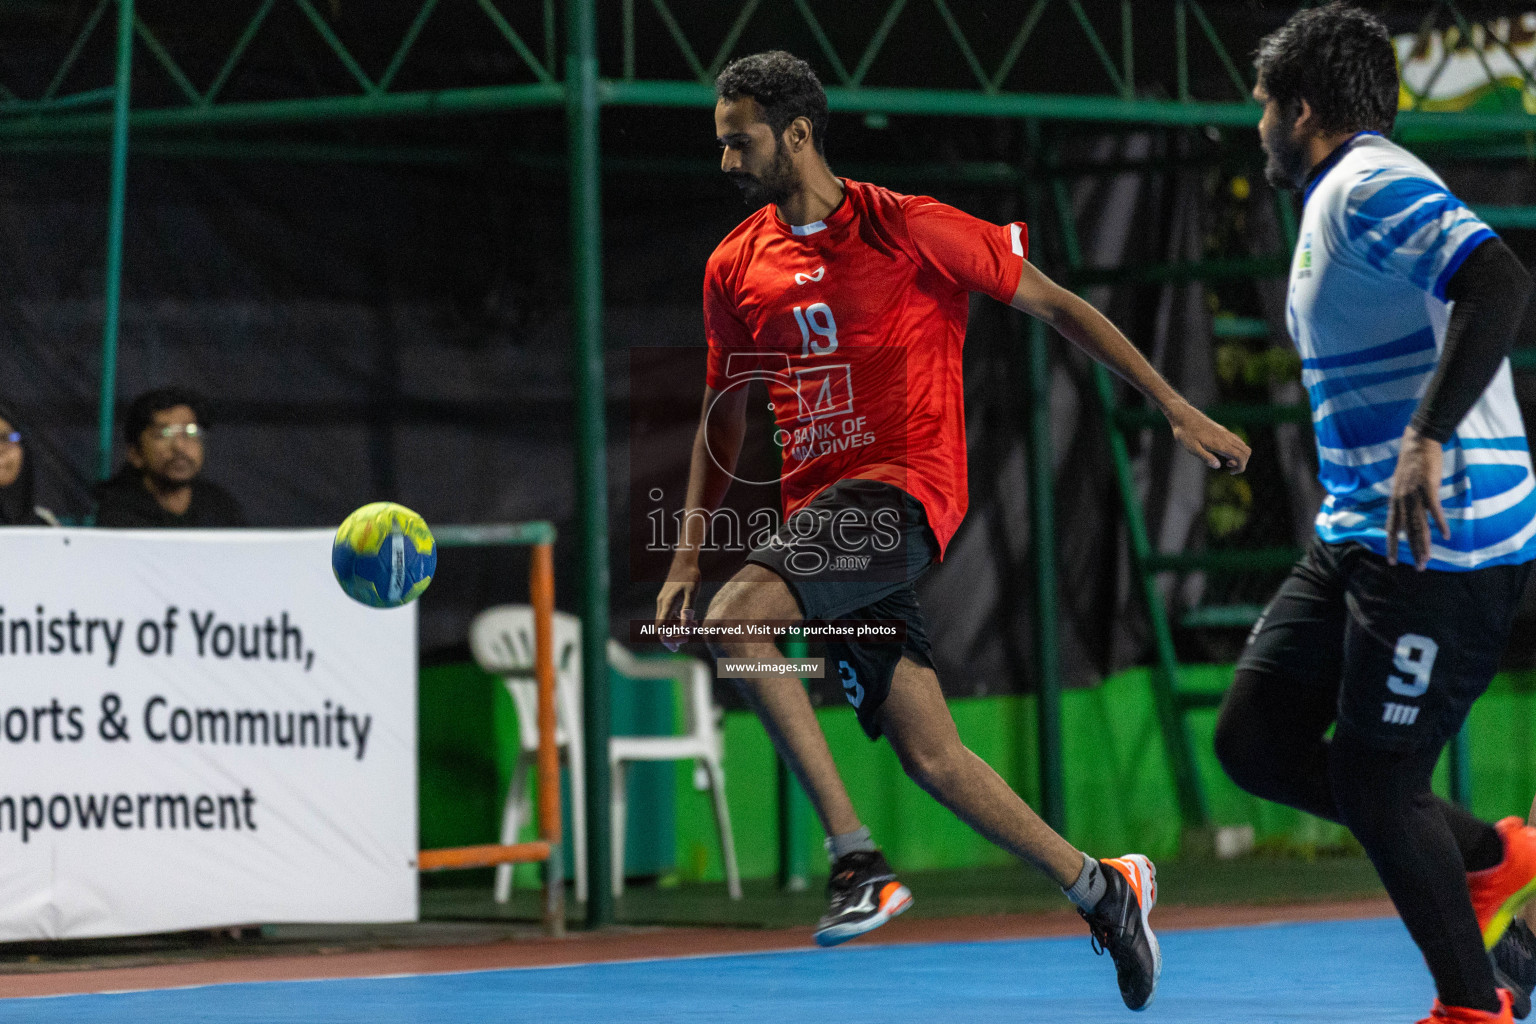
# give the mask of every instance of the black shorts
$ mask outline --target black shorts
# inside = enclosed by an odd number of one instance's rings
[[[1410,564],[1389,565],[1383,557],[1356,543],[1328,544],[1316,538],[1255,624],[1237,667],[1267,674],[1316,697],[1318,687],[1335,694],[1337,727],[1378,748],[1403,752],[1446,743],[1460,728],[1474,701],[1485,691],[1496,670],[1532,564],[1495,566],[1463,572],[1419,571]]]
[[[850,478],[830,486],[785,521],[769,542],[751,552],[745,560],[771,569],[787,583],[805,621],[834,619],[903,620],[907,629],[904,642],[827,641],[825,653],[828,672],[835,670],[866,734],[872,739],[880,738],[879,711],[888,696],[895,667],[904,655],[932,669],[931,647],[913,584],[938,559],[939,547],[921,503],[898,487],[875,481]]]

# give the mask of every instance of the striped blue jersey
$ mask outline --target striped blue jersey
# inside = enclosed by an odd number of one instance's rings
[[[1318,446],[1319,478],[1327,493],[1316,521],[1317,534],[1327,542],[1358,541],[1379,554],[1387,553],[1384,527],[1400,441],[1437,365],[1450,315],[1445,285],[1471,251],[1494,234],[1421,160],[1376,133],[1363,133],[1346,143],[1308,188],[1289,283],[1286,323],[1299,351]],[[1444,476],[1439,494],[1452,532],[1449,542],[1433,529],[1430,569],[1457,571],[1536,559],[1536,494],[1526,437],[1507,360],[1444,448]],[[1399,557],[1412,560],[1404,541]]]

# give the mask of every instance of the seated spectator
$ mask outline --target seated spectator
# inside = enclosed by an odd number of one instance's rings
[[[244,516],[237,501],[220,486],[199,478],[204,463],[204,439],[207,422],[200,396],[181,388],[164,388],[141,395],[130,405],[123,426],[127,446],[127,463],[115,476],[98,486],[97,526],[137,528],[171,527],[232,527],[244,525]]]
[[[55,526],[60,525],[53,513],[34,504],[34,466],[26,451],[26,438],[18,420],[8,407],[0,404],[0,526]]]

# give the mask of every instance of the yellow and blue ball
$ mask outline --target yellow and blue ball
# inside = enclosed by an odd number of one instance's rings
[[[333,545],[332,566],[337,580],[350,597],[371,607],[392,608],[406,604],[420,596],[430,583],[437,561],[435,541],[425,521],[415,512],[401,505],[388,502],[376,502],[361,507],[348,516],[340,526]]]

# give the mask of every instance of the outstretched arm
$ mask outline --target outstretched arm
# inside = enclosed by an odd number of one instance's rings
[[[699,556],[708,524],[708,514],[718,507],[728,489],[743,441],[748,388],[743,386],[721,391],[706,387],[699,425],[694,441],[680,537],[668,576],[657,599],[656,624],[691,615],[700,577]]]
[[[1026,260],[1011,305],[1044,321],[1094,358],[1133,384],[1150,401],[1157,405],[1168,419],[1177,440],[1212,468],[1224,468],[1235,474],[1245,470],[1251,448],[1230,431],[1205,416],[1182,397],[1106,317],[1080,297],[1052,281]]]

